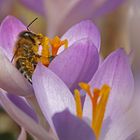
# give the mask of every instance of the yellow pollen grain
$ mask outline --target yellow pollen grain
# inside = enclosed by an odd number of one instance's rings
[[[64,40],[63,40],[61,45],[64,45],[65,48],[68,48],[68,40],[66,39]]]
[[[62,41],[61,40],[58,36],[57,36],[52,39],[51,39],[46,36],[41,35],[43,34],[37,34],[38,40],[38,44],[42,46],[41,56],[40,57],[38,61],[40,61],[43,65],[48,66],[51,61],[50,58],[52,57],[54,58],[57,54],[59,48],[63,45],[64,45],[66,49],[68,46],[68,41],[66,39]],[[40,47],[34,49],[37,50],[34,52],[38,52],[39,48]]]
[[[47,37],[43,37],[42,40],[41,44],[42,48],[41,54],[41,58],[40,58],[43,65],[48,66],[49,64],[49,59],[48,58],[50,54],[49,49],[49,39]]]
[[[79,90],[75,89],[74,91],[75,101],[76,105],[76,109],[77,117],[80,117],[78,118],[82,119],[82,114],[83,114],[82,110],[82,106],[80,93]]]

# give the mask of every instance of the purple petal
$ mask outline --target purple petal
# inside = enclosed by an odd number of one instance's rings
[[[50,134],[48,134],[46,130],[41,126],[38,124],[30,117],[21,110],[14,104],[12,103],[6,95],[6,93],[2,90],[0,88],[0,98],[1,104],[2,106],[5,110],[12,118],[16,122],[21,126],[25,128],[31,135],[36,137],[37,139],[42,140],[54,140]]]
[[[95,137],[91,128],[83,121],[73,115],[67,110],[64,111],[60,113],[56,113],[53,117],[53,122],[57,133],[60,140],[95,140]]]
[[[0,87],[10,93],[13,94],[24,96],[31,96],[29,95],[33,94],[33,90],[31,85],[30,84],[23,76],[14,66],[15,65],[12,65],[4,54],[0,48],[0,67],[1,65],[0,70]]]
[[[93,112],[91,100],[89,96],[85,96],[85,99],[83,103],[83,114],[84,118],[85,118],[90,121],[91,124],[92,116],[92,110]],[[80,93],[81,93],[81,92],[80,91]]]
[[[136,111],[134,110],[133,109],[132,107],[131,109],[128,109],[130,110],[124,113],[123,114],[122,116],[115,121],[109,126],[109,130],[107,132],[105,138],[104,136],[104,140],[136,140],[136,138],[132,139],[134,138],[129,139],[138,129],[139,128],[139,124],[136,120],[140,119],[138,117],[137,119],[134,112]]]
[[[60,54],[50,63],[49,68],[61,78],[64,82],[72,91],[76,88],[78,87],[78,83],[82,81],[87,82],[89,82],[97,69],[98,68],[99,58],[98,52],[95,46],[94,45],[90,40],[86,39],[82,39],[82,40],[76,42],[70,47]]]
[[[10,100],[11,101],[17,106],[24,112],[37,122],[38,122],[38,119],[35,113],[31,107],[29,105],[24,97],[16,96],[17,95],[8,94],[7,96]]]
[[[67,39],[68,41],[69,46],[70,46],[79,40],[86,38],[90,39],[98,50],[99,52],[100,48],[100,33],[98,29],[93,22],[89,20],[84,20],[86,21],[81,21],[81,22],[71,27],[62,37],[62,39]]]
[[[27,134],[24,128],[22,126],[21,130],[20,135],[19,135],[17,140],[27,140]]]
[[[132,74],[129,62],[129,60],[128,56],[124,53],[123,49],[118,49],[118,50],[114,52],[109,56],[106,59],[101,65],[98,70],[93,77],[90,83],[90,84],[94,89],[95,87],[100,88],[104,84],[108,84],[111,88],[111,92],[110,94],[106,112],[106,117],[108,117],[108,116],[113,120],[117,119],[128,107],[130,104],[133,94],[133,85],[134,83]],[[84,108],[85,116],[90,117],[91,115],[89,103],[90,102],[87,97],[84,106]],[[89,116],[86,115],[88,114]]]
[[[75,102],[72,94],[67,87],[62,81],[61,79],[60,79],[52,72],[46,67],[40,64],[39,63],[33,75],[33,86],[37,100],[43,113],[47,120],[50,124],[53,129],[53,124],[51,119],[54,114],[58,112],[62,111],[67,108],[73,113],[75,114]]]
[[[96,17],[100,16],[104,14],[112,11],[122,4],[125,0],[112,0],[114,1],[110,0],[106,0],[97,10],[94,14],[94,17]]]
[[[20,0],[20,2],[26,6],[31,10],[35,10],[33,11],[40,13],[38,14],[44,15],[45,14],[44,11],[45,7],[44,6],[44,0],[29,0],[31,1],[25,0]]]
[[[13,51],[14,53],[14,49],[15,45],[18,35],[21,31],[26,30],[26,27],[16,18],[12,16],[7,16],[2,22],[0,28],[0,46],[4,51],[4,52],[9,59],[10,60],[11,60],[14,54]]]

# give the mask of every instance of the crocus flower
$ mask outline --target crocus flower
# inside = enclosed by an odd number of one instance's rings
[[[24,129],[30,133],[34,137],[41,140],[54,140],[58,139],[63,140],[78,139],[83,140],[105,139],[112,139],[127,138],[135,131],[136,127],[130,125],[133,123],[127,119],[129,115],[122,116],[128,109],[131,102],[133,90],[133,78],[128,59],[126,55],[122,49],[118,50],[110,55],[101,65],[98,70],[98,52],[100,44],[100,38],[99,33],[94,24],[89,21],[84,21],[76,25],[67,32],[61,39],[65,38],[68,40],[69,48],[57,55],[50,64],[48,68],[39,63],[33,75],[33,88],[28,82],[10,62],[13,55],[12,51],[19,32],[25,30],[25,26],[19,21],[13,17],[7,17],[3,22],[0,29],[0,42],[1,50],[0,54],[2,66],[0,70],[0,83],[1,89],[0,100],[3,107],[16,122],[23,128],[20,136],[25,137],[24,133]],[[77,89],[75,93],[78,93],[75,99],[72,93],[75,88],[78,88],[77,84],[82,81],[85,82],[89,82],[89,85],[85,85],[84,83],[80,84],[81,88],[88,93],[87,89],[91,87],[100,93],[100,109],[97,108],[95,118],[99,118],[94,120],[92,116],[95,106],[87,94],[82,111],[79,95],[79,90]],[[25,99],[15,95],[22,95],[29,99],[34,93],[37,101],[46,120],[45,125],[36,117],[41,114],[36,114]],[[115,131],[116,129],[125,130],[123,135],[120,130],[116,135]],[[48,123],[53,131],[53,133],[49,131]],[[106,126],[102,124],[107,122]],[[87,124],[92,124],[92,127],[91,127]],[[10,77],[10,81],[6,80]],[[93,95],[91,91],[89,95]],[[99,103],[95,102],[96,106]],[[102,85],[107,84],[106,87]],[[85,118],[86,122],[83,119]]]
[[[102,1],[94,0],[73,0],[69,1],[59,0],[59,3],[57,0],[51,1],[53,0],[44,0],[38,1],[34,0],[30,1],[26,0],[20,0],[22,3],[31,9],[37,11],[37,12],[42,14],[46,18],[48,35],[53,36],[59,33],[62,34],[70,27],[76,23],[79,22],[84,19],[94,19],[99,16],[113,10],[121,4],[124,0],[100,0]],[[61,10],[61,14],[60,12]]]
[[[57,74],[68,86],[71,90],[72,90],[77,87],[78,83],[78,82],[82,81],[87,82],[91,79],[98,67],[99,59],[98,53],[100,46],[100,35],[98,30],[94,24],[90,21],[86,20],[88,21],[83,21],[78,24],[74,26],[70,29],[62,36],[62,40],[67,38],[68,42],[68,47],[64,52],[60,53],[61,49],[59,52],[60,54],[53,59],[53,61],[49,64],[49,68]],[[19,20],[14,17],[10,16],[9,16],[4,19],[4,20],[1,25],[0,30],[0,44],[1,48],[0,55],[0,62],[3,67],[1,67],[0,72],[0,86],[5,90],[11,93],[24,96],[28,96],[33,95],[33,89],[31,85],[29,83],[15,67],[15,66],[11,64],[11,60],[14,54],[13,53],[16,41],[18,38],[18,34],[23,31],[27,29],[26,28]]]
[[[124,54],[123,50],[118,50],[110,55],[103,63],[97,71],[93,77],[90,83],[91,87],[96,88],[94,87],[101,88],[102,84],[107,84],[111,87],[111,91],[110,96],[108,100],[108,105],[106,109],[105,121],[109,119],[112,124],[124,113],[128,108],[131,102],[133,90],[133,79],[132,74],[127,56]],[[37,81],[37,80],[40,76],[44,77],[44,80],[38,80],[38,82],[34,82],[33,84],[35,91],[35,93],[36,97],[45,116],[48,120],[50,120],[50,124],[52,124],[50,119],[49,119],[49,114],[51,118],[55,112],[59,112],[64,106],[62,102],[62,101],[65,102],[66,100],[65,93],[69,93],[61,82],[52,74],[55,77],[51,78],[51,71],[49,74],[46,69],[46,73],[44,68],[40,66],[36,71],[35,75],[33,77],[33,81]],[[83,109],[83,116],[89,118],[87,119],[92,120],[91,118],[92,114],[92,109],[89,98],[86,98]],[[70,109],[72,113],[76,110],[72,110],[74,102],[72,98],[70,102],[72,104],[69,108],[69,111]],[[40,89],[38,88],[39,84],[43,84],[41,81],[44,81],[44,86]],[[46,82],[45,79],[45,74],[46,74],[50,75],[50,78],[46,79]],[[62,98],[59,98],[58,95],[62,96]],[[45,100],[46,97],[46,101],[44,104],[43,100]],[[109,139],[111,139],[116,136],[114,136]],[[55,90],[56,92],[57,95],[55,95]],[[52,89],[50,85],[52,84]],[[56,103],[55,101],[54,97],[55,99],[56,97]],[[66,101],[69,102],[70,99]],[[59,102],[59,99],[61,103],[57,103]],[[118,133],[116,137],[120,136],[118,135]],[[66,129],[64,129],[60,130],[61,131]],[[111,124],[107,124],[110,126]],[[42,93],[43,95],[39,94]],[[61,107],[58,106],[59,104]],[[100,123],[100,120],[99,122],[96,123]],[[61,83],[61,85],[58,84]],[[53,94],[48,94],[51,93]],[[103,111],[102,109],[101,112]],[[107,130],[107,125],[106,128]],[[60,90],[60,94],[59,93]],[[56,107],[57,104],[57,108]]]
[[[130,120],[131,112],[127,112],[133,95],[133,78],[128,58],[122,49],[119,49],[106,58],[97,71],[89,83],[89,86],[83,85],[85,86],[80,85],[86,92],[87,87],[91,86],[91,87],[100,89],[103,84],[107,84],[107,89],[111,88],[111,92],[109,94],[109,90],[103,90],[103,87],[100,91],[96,89],[98,91],[102,94],[98,95],[102,97],[107,97],[108,103],[104,102],[100,102],[100,108],[101,106],[103,110],[95,110],[99,119],[96,123],[96,120],[93,121],[92,114],[95,108],[90,99],[88,93],[84,104],[82,112],[82,118],[77,117],[79,109],[76,109],[76,104],[80,102],[74,98],[66,84],[52,71],[41,64],[38,65],[33,76],[33,86],[35,93],[36,98],[44,115],[46,119],[50,125],[54,133],[52,134],[48,133],[44,128],[28,115],[26,111],[18,105],[19,103],[13,101],[4,93],[5,91],[1,90],[0,99],[3,107],[17,123],[21,125],[27,131],[35,137],[42,140],[45,139],[52,140],[57,139],[57,137],[61,140],[93,140],[97,139],[97,135],[96,131],[98,128],[93,129],[86,123],[87,121],[91,124],[93,122],[97,124],[104,123],[102,129],[101,133],[99,138],[105,140],[117,140],[119,139],[124,140],[128,138],[136,131],[135,122],[132,118]],[[100,120],[103,116],[105,112],[105,116],[103,122]],[[56,137],[53,135],[55,133]]]
[[[69,87],[71,90],[76,87],[77,87],[77,83],[80,81],[86,81],[88,82],[90,80],[97,69],[99,59],[98,52],[100,48],[100,35],[98,30],[94,24],[90,21],[84,21],[80,23],[71,28],[66,34],[62,36],[62,40],[64,38],[68,40],[68,49],[61,53],[61,49],[59,52],[60,54],[56,57],[49,66],[50,69],[55,72],[56,70],[57,75],[59,75]],[[9,93],[8,98],[22,110],[32,118],[36,121],[38,121],[33,109],[30,108],[26,101],[20,98],[21,97],[13,96],[15,95],[26,96],[26,97],[28,101],[31,96],[33,96],[34,92],[32,87],[29,83],[15,67],[15,66],[11,64],[11,60],[14,54],[13,53],[14,47],[19,33],[27,29],[26,28],[19,20],[18,21],[15,17],[9,16],[4,19],[4,20],[1,25],[0,30],[0,43],[1,49],[0,54],[1,65],[3,65],[0,70],[0,75],[1,79],[0,86],[2,91],[0,92],[3,92],[2,88],[3,89]],[[73,71],[75,71],[76,72],[72,75]],[[30,134],[34,133],[36,132],[30,132],[32,133]],[[9,95],[11,94],[15,94],[13,95]],[[75,68],[76,65],[76,70]]]

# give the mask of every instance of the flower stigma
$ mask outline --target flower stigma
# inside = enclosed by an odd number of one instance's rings
[[[96,139],[97,140],[99,139],[100,134],[102,126],[104,115],[105,113],[108,100],[110,91],[110,87],[108,85],[104,84],[101,89],[96,88],[95,87],[91,93],[91,88],[89,84],[82,82],[80,83],[79,84],[80,88],[86,92],[86,93],[89,97],[92,104],[92,116],[91,127],[94,133],[95,133]],[[77,118],[78,116],[81,120],[83,115],[82,109],[82,106],[80,93],[78,89],[75,89],[74,92],[75,98],[76,108]]]

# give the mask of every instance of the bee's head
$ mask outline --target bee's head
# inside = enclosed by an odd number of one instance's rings
[[[24,31],[20,33],[19,36],[20,38],[24,38],[32,41],[33,42],[35,42],[36,37],[37,38],[36,34],[33,33],[29,31]]]
[[[24,31],[20,33],[19,36],[20,37],[22,37],[28,39],[36,37],[36,34],[33,33],[29,31]]]

